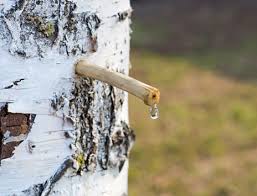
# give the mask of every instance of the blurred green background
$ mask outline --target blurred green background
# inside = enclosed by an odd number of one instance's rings
[[[149,114],[149,108],[134,97],[130,97],[130,117],[131,125],[135,130],[137,139],[130,156],[129,195],[134,196],[144,195],[151,196],[210,196],[257,196],[257,74],[257,2],[252,0],[158,0],[133,0],[132,4],[134,9],[133,18],[132,50],[131,59],[133,66],[131,73],[134,77],[160,88],[161,92],[160,115],[160,120],[151,120]]]

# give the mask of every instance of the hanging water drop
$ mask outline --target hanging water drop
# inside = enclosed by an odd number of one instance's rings
[[[150,108],[150,115],[151,119],[155,119],[154,120],[159,118],[159,111],[156,103],[155,105]]]

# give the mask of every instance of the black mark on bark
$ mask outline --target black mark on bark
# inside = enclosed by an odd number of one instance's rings
[[[53,188],[56,183],[57,182],[58,182],[68,169],[72,167],[73,163],[73,159],[68,159],[64,161],[64,162],[52,177],[51,177],[44,183],[35,185],[26,190],[22,191],[25,194],[31,196],[48,196],[51,192]]]
[[[56,182],[58,182],[68,169],[72,167],[73,163],[73,160],[72,159],[68,159],[64,161],[64,162],[54,175],[48,180],[47,180],[43,186],[43,190],[41,194],[41,196],[48,196],[53,188]]]
[[[10,89],[14,87],[14,86],[18,86],[20,82],[24,81],[26,79],[23,78],[21,79],[16,80],[10,85],[3,88],[6,89]]]
[[[26,194],[24,195],[33,196],[41,196],[44,188],[44,185],[42,184],[38,184],[36,185],[35,185],[32,187],[26,190],[22,191],[22,193]]]
[[[91,46],[91,50],[92,52],[96,52],[98,47],[97,40],[98,39],[96,34],[96,30],[99,28],[101,21],[98,17],[98,16],[94,14],[89,16],[86,19],[86,23],[88,31],[89,37],[90,35]]]
[[[61,108],[62,110],[65,104],[65,101],[66,97],[65,93],[63,93],[60,95],[54,94],[54,97],[51,101],[51,107],[56,111],[60,110]]]
[[[133,130],[129,127],[127,123],[122,121],[121,123],[121,127],[122,128],[118,129],[112,133],[112,137],[110,148],[110,153],[115,154],[116,160],[110,160],[109,163],[110,166],[118,166],[120,171],[121,171],[125,162],[129,155],[129,153],[134,143],[136,138]]]
[[[118,21],[122,22],[122,21],[126,20],[126,19],[131,17],[131,12],[133,11],[129,10],[127,10],[123,12],[120,12],[112,17],[118,17]]]

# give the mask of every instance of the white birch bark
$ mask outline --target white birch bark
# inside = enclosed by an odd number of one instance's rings
[[[0,108],[6,108],[8,114],[26,114],[29,119],[29,133],[16,135],[6,128],[2,130],[2,146],[12,142],[22,142],[15,147],[12,156],[1,160],[0,173],[0,196],[17,195],[35,196],[44,195],[79,196],[89,195],[94,196],[108,195],[113,196],[127,195],[128,155],[134,140],[134,134],[128,126],[128,109],[127,94],[122,91],[101,82],[77,77],[74,72],[74,63],[82,57],[95,64],[103,65],[111,69],[125,74],[129,73],[130,21],[129,15],[131,10],[129,0],[4,0],[0,0]]]

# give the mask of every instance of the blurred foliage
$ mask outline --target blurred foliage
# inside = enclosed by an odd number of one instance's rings
[[[257,11],[257,1],[251,0],[240,0],[236,1],[228,0],[164,0],[157,1],[151,0],[141,0],[134,4],[134,15],[132,27],[134,32],[132,38],[132,48],[157,52],[163,54],[177,56],[182,56],[187,58],[191,56],[196,61],[195,64],[204,68],[210,68],[237,79],[250,80],[256,80],[257,76],[257,40],[256,36],[257,32]]]
[[[196,56],[187,58],[167,56],[149,52],[135,50],[132,54],[133,68],[131,74],[135,77],[159,87],[161,91],[160,118],[157,122],[150,119],[148,108],[134,97],[130,97],[130,112],[131,126],[136,129],[137,141],[131,153],[129,187],[130,195],[134,196],[141,195],[198,195],[213,195],[217,196],[236,195],[257,195],[257,159],[255,155],[257,151],[257,86],[253,83],[245,82],[225,77],[221,74],[199,67],[195,62],[195,58],[200,62],[207,62],[206,60]]]
[[[136,130],[137,140],[131,154],[129,184],[129,192],[131,196],[145,195],[150,196],[240,196],[250,196],[257,195],[257,159],[256,155],[257,149],[257,43],[256,35],[257,31],[257,22],[256,18],[257,2],[252,0],[240,0],[236,1],[228,0],[162,0],[158,1],[150,0],[138,0],[134,5],[134,16],[132,28],[134,32],[132,38],[132,60],[133,68],[130,73],[135,77],[161,89],[160,119],[155,121],[150,119],[148,108],[134,97],[130,97],[130,118],[132,127]]]

